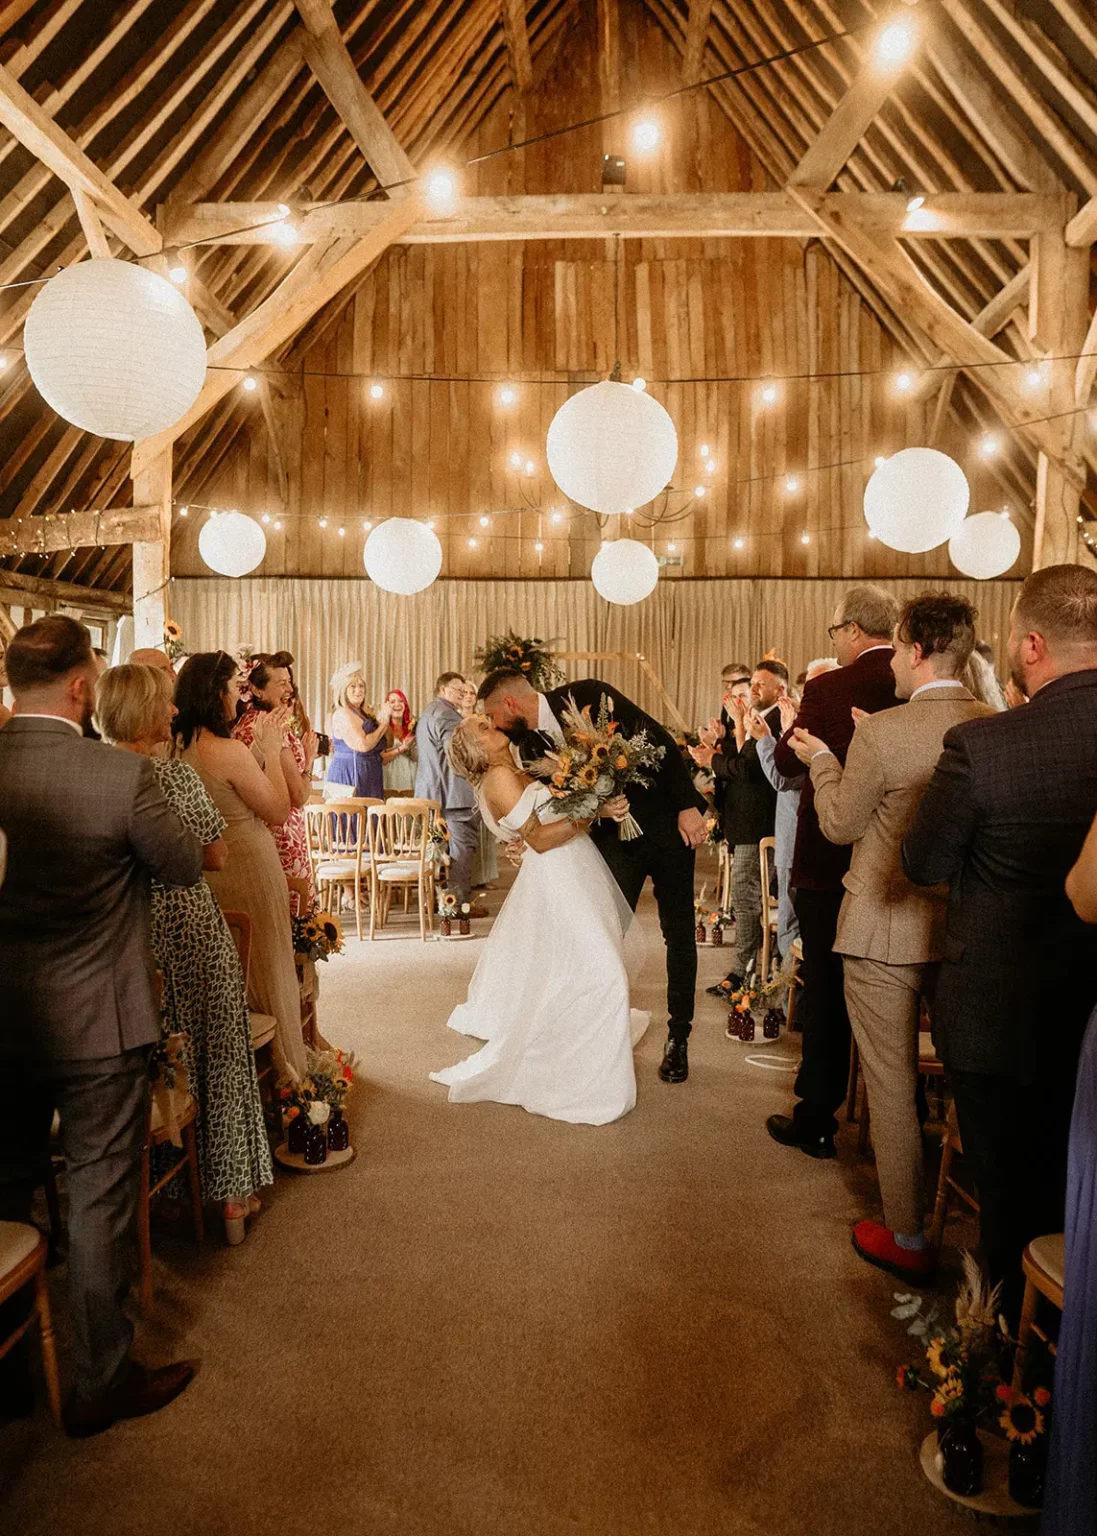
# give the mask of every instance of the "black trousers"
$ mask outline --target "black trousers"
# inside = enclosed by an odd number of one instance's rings
[[[954,1096],[965,1162],[970,1169],[979,1196],[981,1243],[991,1285],[1003,1283],[1001,1308],[1013,1330],[1019,1321],[1024,1285],[1021,1262],[1025,1246],[1035,1237],[1064,1230],[1068,1142],[1075,1082],[1069,1067],[1028,1084],[1004,1075],[950,1069],[948,1077]]]
[[[851,1032],[845,998],[842,957],[833,951],[843,891],[796,890],[793,902],[799,924],[803,955],[801,974],[803,989],[796,1016],[802,1021],[802,1058],[794,1089],[797,1099],[793,1116],[796,1128],[808,1136],[832,1135],[837,1129],[836,1111],[846,1096],[849,1072]]]
[[[635,910],[646,879],[651,878],[667,955],[668,1034],[677,1039],[689,1038],[695,1003],[697,960],[694,920],[694,880],[695,852],[688,847],[666,848],[657,845],[645,836],[625,841],[619,839],[615,829],[595,841],[631,909]]]

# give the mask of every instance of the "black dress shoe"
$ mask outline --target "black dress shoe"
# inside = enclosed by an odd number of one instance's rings
[[[148,1369],[134,1363],[125,1379],[116,1387],[93,1399],[82,1399],[74,1394],[63,1409],[62,1418],[66,1434],[73,1438],[86,1438],[104,1431],[120,1420],[141,1417],[157,1412],[179,1396],[193,1380],[196,1364],[187,1360],[156,1369]]]
[[[732,993],[740,988],[742,984],[742,977],[732,972],[722,981],[705,989],[706,994],[721,999],[727,999]]]
[[[679,1083],[686,1080],[689,1072],[688,1059],[688,1040],[670,1037],[666,1043],[662,1062],[658,1070],[659,1079],[667,1083]]]
[[[785,1146],[799,1149],[807,1155],[819,1159],[832,1159],[836,1154],[833,1135],[814,1135],[806,1133],[797,1127],[792,1117],[778,1114],[769,1116],[766,1123],[768,1134],[776,1141]]]

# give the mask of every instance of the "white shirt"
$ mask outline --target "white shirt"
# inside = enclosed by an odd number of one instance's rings
[[[78,724],[67,717],[43,712],[21,712],[13,715],[13,719],[25,720],[30,719],[45,719],[61,721],[70,727],[78,736],[83,737],[83,728]]]
[[[951,679],[943,679],[920,685],[910,696],[910,702],[929,689],[946,688],[965,689],[965,684],[959,680]]]
[[[564,743],[564,735],[560,724],[549,705],[545,695],[540,693],[538,707],[538,730],[547,735],[560,744]]]

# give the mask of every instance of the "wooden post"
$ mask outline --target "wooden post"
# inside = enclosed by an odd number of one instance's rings
[[[1081,545],[1077,520],[1080,506],[1079,484],[1084,482],[1085,468],[1081,449],[1082,415],[1067,415],[1075,405],[1075,362],[1067,360],[1049,362],[1048,414],[1054,418],[1048,425],[1061,435],[1062,457],[1056,460],[1043,451],[1038,456],[1036,510],[1033,549],[1033,569],[1079,560]],[[1068,247],[1063,227],[1040,231],[1032,241],[1029,335],[1042,352],[1061,359],[1082,351],[1088,326],[1089,249]]]
[[[159,506],[161,521],[161,535],[158,541],[133,544],[133,607],[135,648],[159,648],[163,645],[165,620],[169,615],[168,590],[167,584],[170,577],[170,549],[172,506],[172,448],[170,444],[144,466],[133,474],[134,496],[138,504]]]

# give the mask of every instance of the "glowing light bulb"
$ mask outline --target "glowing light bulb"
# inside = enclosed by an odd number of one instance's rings
[[[325,517],[320,517],[318,520],[319,527],[325,530],[328,525],[328,519]]]
[[[710,449],[708,444],[702,444],[699,451],[702,459],[707,459],[710,453]]]
[[[453,212],[456,206],[458,191],[457,177],[453,172],[444,168],[437,168],[429,173],[426,179],[425,191],[426,199],[433,211],[441,214]]]
[[[551,522],[555,525],[560,525],[563,521],[563,515],[558,511],[552,513]]]
[[[188,275],[188,271],[185,265],[180,262],[175,262],[169,269],[169,276],[172,282],[180,285],[186,282]]]
[[[261,522],[264,524],[268,524],[272,521],[268,513],[264,513],[261,518]]]
[[[428,519],[426,524],[427,528],[433,531],[435,527],[435,519],[431,518],[432,519]]]
[[[7,369],[10,361],[8,357],[4,355],[0,355],[0,372],[1,372]]]
[[[878,469],[883,466],[886,461],[885,456],[879,455],[874,458],[874,467]]]
[[[337,531],[339,537],[345,537],[345,527],[340,526]]]
[[[743,549],[745,545],[745,540],[741,537],[736,537],[733,541],[733,548],[737,550]]]
[[[790,494],[796,493],[800,487],[799,479],[793,475],[788,475],[785,480],[785,490]]]
[[[668,553],[672,553],[672,554],[676,552],[676,544],[673,542],[667,544]]]
[[[500,404],[504,406],[509,406],[515,403],[517,398],[517,391],[512,385],[505,385],[498,391],[498,399]]]
[[[711,475],[716,472],[717,466],[715,460],[711,458],[709,458],[704,465],[705,472]]]
[[[258,382],[256,378],[249,374],[242,380],[242,386],[245,391],[250,393],[256,391],[258,387]]]
[[[189,506],[183,506],[179,508],[179,515],[182,517],[187,517],[189,514]]]
[[[478,546],[478,542],[476,538],[468,538],[468,547],[471,549],[476,549]]]
[[[1031,391],[1040,388],[1044,382],[1043,369],[1034,367],[1026,370],[1023,380],[1025,388]]]
[[[924,195],[915,195],[910,198],[906,205],[906,210],[907,214],[916,212],[924,206],[926,199]]]
[[[521,455],[517,452],[512,452],[509,456],[509,462],[512,467],[517,468],[521,467],[522,461]]]
[[[524,467],[524,472],[527,477],[533,476],[535,472],[536,466],[532,460],[527,460]]]
[[[771,382],[762,386],[759,392],[759,397],[762,403],[766,405],[775,404],[779,397],[779,391],[777,385]]]
[[[544,546],[542,542],[539,539],[534,546],[535,552],[539,555],[543,552]]]
[[[810,533],[805,531],[800,537],[800,541],[802,545],[809,545],[811,541]]]
[[[903,394],[909,392],[913,388],[914,380],[913,375],[906,370],[897,374],[894,379],[894,387],[897,393]]]
[[[378,382],[374,382],[370,387],[369,393],[372,399],[377,400],[384,398],[385,391],[383,385]]]
[[[368,531],[372,529],[373,525],[372,520],[368,519],[362,519],[362,527],[364,531]]]
[[[271,232],[277,243],[285,247],[293,247],[299,242],[299,233],[294,224],[286,220],[273,226]]]
[[[632,382],[632,388],[638,392],[642,392],[646,391],[647,383],[643,377],[637,376]]]
[[[479,518],[479,525],[483,528],[487,528],[490,524],[490,520],[488,516],[484,515]]]
[[[276,531],[280,531],[282,528],[282,524],[280,520],[274,520],[273,526]]]
[[[993,457],[998,453],[1000,445],[999,440],[991,434],[983,438],[979,446],[979,452],[982,457],[987,458]]]
[[[917,34],[914,26],[909,20],[901,20],[892,23],[884,28],[877,38],[874,52],[877,65],[883,69],[893,69],[903,64],[914,50]]]
[[[646,116],[636,120],[632,125],[631,136],[634,150],[640,154],[649,154],[659,147],[662,137],[661,125],[655,117]]]
[[[693,493],[695,498],[703,498],[706,494],[706,487],[703,485],[696,485]]]
[[[278,204],[277,211],[278,218],[283,220],[289,217],[291,212],[290,206],[282,202]]]

